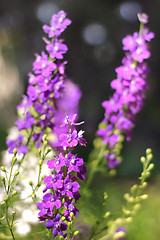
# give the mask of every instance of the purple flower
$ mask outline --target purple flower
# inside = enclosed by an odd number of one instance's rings
[[[30,129],[35,122],[35,118],[31,116],[30,112],[28,110],[25,114],[25,115],[24,119],[18,119],[15,123],[18,127],[19,130],[28,129]]]
[[[132,35],[128,35],[122,40],[123,46],[123,50],[126,50],[125,55],[122,61],[122,66],[116,68],[117,77],[111,83],[111,88],[115,91],[112,97],[108,100],[103,102],[102,105],[105,109],[105,115],[103,121],[103,126],[97,131],[97,135],[102,138],[103,144],[105,144],[109,151],[105,156],[109,168],[112,169],[120,163],[118,160],[119,151],[116,150],[116,146],[121,143],[123,134],[128,142],[131,138],[132,134],[132,130],[135,126],[135,122],[136,114],[142,109],[146,91],[148,88],[146,81],[146,77],[148,72],[148,68],[144,60],[149,58],[150,54],[148,42],[154,37],[154,34],[147,29],[143,24],[147,23],[149,17],[145,14],[139,14],[138,16],[140,21],[142,24],[140,29],[140,33],[136,32]]]
[[[6,142],[7,146],[11,149],[9,149],[9,153],[13,153],[13,150],[16,148],[19,154],[22,153],[24,154],[28,152],[27,146],[23,145],[23,137],[20,133],[17,138],[18,139],[13,140],[9,140]]]
[[[49,38],[52,38],[56,36],[57,37],[65,30],[67,26],[71,24],[71,20],[67,18],[66,17],[67,14],[63,11],[61,11],[57,14],[53,15],[51,20],[50,22],[50,26],[44,25],[43,28],[44,32],[48,34]]]
[[[53,59],[55,58],[59,59],[63,59],[63,54],[64,54],[68,51],[68,47],[64,44],[62,43],[63,41],[56,38],[55,38],[53,42],[48,42],[46,46],[46,50],[48,51],[50,55]]]
[[[65,69],[66,61],[63,62],[63,55],[67,52],[68,48],[59,37],[60,35],[72,21],[66,18],[66,13],[61,11],[56,15],[54,15],[51,21],[51,26],[44,26],[45,32],[49,34],[49,38],[54,37],[51,41],[45,38],[47,52],[42,51],[41,54],[35,54],[36,58],[33,64],[33,73],[29,73],[29,84],[27,90],[27,96],[24,95],[21,104],[19,104],[17,108],[23,111],[22,117],[15,122],[20,132],[22,129],[27,131],[32,128],[33,134],[32,140],[36,143],[37,148],[39,148],[41,144],[43,134],[46,133],[46,129],[54,132],[54,128],[56,128],[56,119],[55,115],[59,108],[58,101],[63,98],[65,85]],[[61,122],[63,122],[64,116]],[[25,149],[21,150],[25,152]]]
[[[73,218],[77,217],[79,211],[75,206],[77,202],[80,197],[79,191],[80,185],[77,180],[79,179],[83,180],[85,179],[84,175],[86,172],[83,159],[78,157],[77,155],[72,154],[70,150],[77,146],[78,142],[85,142],[85,140],[82,141],[83,130],[78,131],[74,128],[82,123],[76,123],[77,114],[74,114],[71,119],[67,115],[63,124],[63,130],[65,130],[65,133],[61,133],[59,137],[60,141],[60,153],[53,158],[52,160],[47,162],[48,167],[53,170],[52,174],[43,178],[46,186],[42,192],[51,191],[46,193],[43,197],[43,201],[37,204],[40,210],[39,215],[40,221],[46,221],[46,227],[53,230],[53,237],[57,236],[58,234],[66,237],[67,235],[66,231],[68,227],[67,222],[71,221],[71,214],[72,212]],[[63,215],[63,218],[59,217]]]

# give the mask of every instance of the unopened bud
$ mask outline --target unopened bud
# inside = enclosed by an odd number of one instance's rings
[[[75,231],[74,233],[74,237],[75,236],[79,234],[79,231]]]
[[[131,187],[131,192],[133,193],[138,189],[138,185],[136,184]]]
[[[16,147],[13,151],[13,153],[16,157],[17,151]]]
[[[146,154],[149,155],[149,154],[153,152],[152,151],[149,147],[147,150],[146,148]]]
[[[135,200],[133,197],[129,197],[128,202],[133,203]]]
[[[68,222],[68,227],[70,228],[72,225],[72,221],[70,222]]]
[[[150,171],[154,168],[154,164],[152,163],[151,163],[148,168],[149,172]]]
[[[39,165],[42,166],[43,162],[42,160],[39,160]]]
[[[42,175],[41,179],[43,180],[46,176],[47,175]]]
[[[104,192],[104,200],[107,200],[108,196],[106,192]]]
[[[14,174],[14,176],[17,176],[19,173],[19,171],[16,171]]]
[[[144,164],[146,160],[145,157],[141,157],[141,159],[140,159],[143,164]]]
[[[143,182],[143,185],[142,183],[141,188],[145,188],[147,186],[147,182]]]
[[[104,218],[108,218],[110,216],[110,212],[106,212],[104,216]]]
[[[51,148],[49,147],[46,152],[46,156],[50,151],[51,153]]]
[[[12,196],[16,195],[17,193],[17,191],[15,190],[13,191],[12,192]]]
[[[16,214],[16,212],[14,211],[12,211],[12,216],[15,216]]]
[[[47,137],[46,133],[45,135],[44,133],[42,140],[43,138],[43,141],[44,143]]]
[[[40,187],[41,185],[41,183],[39,183],[38,182],[37,187]]]
[[[65,238],[62,236],[60,236],[59,239],[62,240]]]
[[[114,177],[117,173],[118,172],[114,169],[113,169],[109,171],[109,176]]]
[[[44,141],[44,146],[46,147],[48,143],[47,141]]]
[[[130,197],[129,193],[125,193],[124,196],[124,198],[128,201]]]
[[[40,156],[42,151],[41,149],[41,147],[38,151],[39,153]]]
[[[114,240],[118,239],[117,240],[119,239],[125,237],[125,232],[121,231],[117,232],[116,232],[113,237],[113,239],[116,239]]]
[[[4,183],[5,181],[5,177],[2,176],[1,179]]]
[[[139,197],[143,200],[144,200],[148,198],[148,195],[146,194],[144,194]]]
[[[33,183],[31,179],[29,182],[30,187],[31,186],[33,186]]]
[[[153,156],[153,154],[149,154],[148,156],[147,154],[147,158],[149,161],[152,160]]]
[[[126,215],[130,215],[131,213],[132,212],[124,208],[122,209],[124,214]]]
[[[71,219],[73,219],[74,213],[72,211],[70,214]]]
[[[32,194],[31,196],[33,200],[34,199],[36,198],[36,194]]]
[[[13,157],[12,162],[12,164],[15,164],[17,160],[17,158],[15,157]]]
[[[4,166],[2,166],[0,167],[3,172],[7,172]]]
[[[5,203],[8,199],[8,194],[4,199]]]
[[[129,217],[125,219],[127,223],[128,223],[132,222],[133,218],[131,217]]]
[[[136,210],[136,211],[140,209],[141,205],[142,204],[138,203],[134,206],[134,210]]]
[[[151,173],[147,171],[145,177],[146,175],[146,178],[150,177]]]

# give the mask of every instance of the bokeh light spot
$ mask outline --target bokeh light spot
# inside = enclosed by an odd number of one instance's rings
[[[120,5],[120,13],[121,17],[127,21],[136,21],[137,19],[137,14],[138,12],[142,12],[142,9],[140,3],[139,3],[135,1],[131,1],[129,2],[125,2]]]
[[[92,45],[98,45],[102,43],[103,43],[107,36],[107,29],[102,25],[97,23],[93,23],[88,25],[83,29],[82,36],[85,42],[86,42]]]
[[[60,10],[57,4],[55,3],[49,2],[45,2],[47,3],[43,3],[38,6],[36,14],[38,19],[42,22],[45,23],[49,23],[52,16],[52,15],[56,13]]]

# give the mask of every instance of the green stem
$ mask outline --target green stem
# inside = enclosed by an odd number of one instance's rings
[[[94,167],[92,165],[92,168],[90,168],[90,173],[85,185],[85,190],[88,190],[89,189],[92,182],[94,178],[94,176],[97,171],[97,169],[104,155],[104,150],[105,152],[106,147],[107,146],[103,145],[99,152],[98,157],[96,161],[96,163]]]

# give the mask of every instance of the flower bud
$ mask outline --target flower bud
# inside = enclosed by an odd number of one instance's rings
[[[41,149],[41,147],[38,151],[39,153],[40,156],[42,151]]]
[[[144,194],[139,197],[143,200],[144,200],[148,198],[148,195],[146,194]]]
[[[110,216],[110,212],[106,212],[104,216],[104,218],[108,218]]]
[[[46,176],[47,175],[42,175],[41,179],[43,180]]]
[[[46,147],[48,143],[47,141],[44,141],[44,147]]]
[[[149,155],[149,154],[153,152],[152,151],[149,147],[147,150],[146,148],[146,154]]]
[[[129,193],[125,193],[124,196],[125,200],[127,200],[128,201],[130,197]]]
[[[16,163],[17,159],[16,157],[13,157],[12,162],[13,165]]]
[[[4,183],[5,181],[5,177],[2,176],[1,179]]]
[[[62,240],[65,238],[62,236],[60,236],[59,239]]]
[[[16,213],[15,211],[12,211],[12,215],[13,217],[17,214]]]
[[[16,195],[17,193],[17,191],[15,190],[13,191],[12,192],[12,196]]]
[[[132,217],[129,217],[125,219],[127,223],[131,223],[133,219]]]
[[[8,194],[4,199],[5,203],[8,199]]]
[[[108,196],[106,192],[104,192],[104,200],[107,200]]]
[[[51,148],[49,147],[46,152],[46,156],[50,151],[51,153]]]
[[[14,174],[14,176],[17,176],[19,173],[19,171],[16,171]]]
[[[40,187],[41,185],[41,183],[39,183],[38,182],[37,187]]]
[[[75,231],[74,233],[74,237],[75,236],[79,234],[79,231]]]
[[[47,135],[45,133],[42,138],[43,140],[44,143],[46,141]]]
[[[33,186],[33,183],[31,179],[29,182],[30,187],[31,186]]]
[[[73,219],[74,213],[72,211],[70,214],[71,219]]]
[[[39,160],[39,165],[42,166],[43,162],[43,160]]]
[[[2,166],[0,167],[3,172],[7,172],[4,166]]]
[[[113,237],[113,239],[116,239],[114,240],[118,239],[117,240],[119,239],[125,237],[126,233],[125,235],[125,232],[121,231],[117,232],[116,232]]]
[[[14,156],[16,156],[17,152],[17,151],[16,147],[13,151]]]
[[[136,184],[132,186],[130,190],[131,190],[132,194],[133,193],[138,189],[138,185]]]
[[[117,173],[118,172],[114,169],[113,169],[109,171],[109,175],[112,177],[114,177]]]
[[[148,168],[149,172],[150,171],[154,168],[154,164],[152,163],[151,163]]]
[[[34,199],[36,198],[36,194],[32,194],[31,196],[33,200]]]
[[[144,164],[146,160],[145,157],[141,157],[141,159],[140,159],[143,164]]]
[[[153,155],[152,154],[148,154],[150,155],[147,155],[147,158],[150,162],[153,158]]]
[[[147,182],[143,182],[143,185],[142,183],[141,188],[145,188],[147,186]]]

